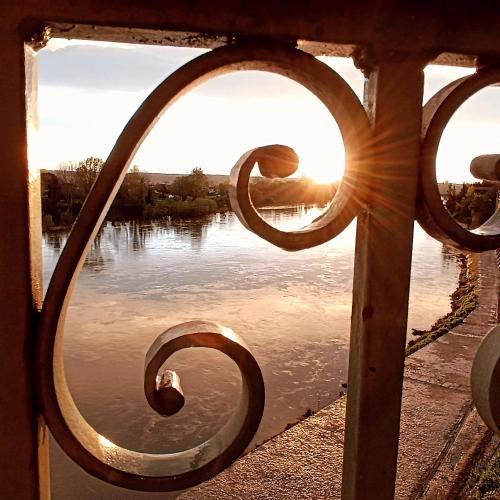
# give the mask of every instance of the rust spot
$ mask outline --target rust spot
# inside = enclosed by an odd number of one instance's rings
[[[373,373],[376,372],[376,368],[374,367],[369,367],[369,371]]]
[[[374,309],[373,306],[369,305],[364,307],[362,313],[362,317],[363,321],[366,321],[372,317],[374,313]]]

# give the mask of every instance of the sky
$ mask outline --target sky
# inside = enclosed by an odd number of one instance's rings
[[[295,82],[280,76],[264,72],[246,71],[221,76],[205,83],[184,96],[168,109],[138,151],[132,163],[147,172],[187,173],[197,166],[210,174],[228,174],[241,155],[252,148],[269,144],[283,144],[295,148],[300,160],[299,174],[322,181],[340,179],[343,170],[344,152],[338,127],[326,109],[315,96]],[[42,168],[55,168],[64,161],[77,162],[89,156],[106,158],[123,128],[142,101],[166,77],[189,60],[203,53],[202,49],[152,46],[54,39],[38,54],[39,102],[39,128],[36,152],[38,166]],[[481,154],[500,153],[497,143],[500,136],[500,88],[493,87],[483,90],[466,102],[456,113],[445,130],[438,153],[437,176],[440,181],[462,182],[473,180],[468,170],[472,158]],[[430,66],[425,69],[425,87],[424,102],[438,90],[455,79],[471,73],[472,69]],[[362,100],[363,75],[353,64],[350,58],[319,58],[339,73]]]

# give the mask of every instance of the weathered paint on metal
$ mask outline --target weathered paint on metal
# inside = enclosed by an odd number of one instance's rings
[[[1,352],[0,375],[2,386],[0,393],[0,489],[2,498],[18,498],[33,499],[44,496],[48,489],[48,465],[46,440],[41,440],[38,446],[38,430],[42,436],[45,432],[43,421],[39,422],[35,396],[35,384],[34,345],[36,328],[37,312],[41,306],[41,250],[40,189],[38,172],[33,165],[28,168],[28,130],[34,132],[37,126],[36,113],[36,83],[34,54],[17,33],[4,27],[0,32],[0,41],[2,66],[9,69],[0,74],[0,113],[3,118],[0,137],[0,147],[2,162],[2,181],[0,185],[0,221],[5,233],[0,242],[0,348]],[[38,458],[43,467],[40,476],[42,484],[38,482]]]
[[[474,65],[478,55],[500,56],[500,34],[497,30],[484,28],[500,24],[500,7],[487,2],[472,4],[468,2],[450,3],[394,2],[390,0],[361,0],[355,3],[344,0],[320,1],[290,1],[283,9],[283,2],[275,0],[236,3],[230,0],[193,0],[186,2],[171,0],[156,0],[145,2],[135,0],[74,2],[70,0],[26,0],[9,6],[9,14],[21,19],[25,33],[42,28],[48,23],[53,23],[53,34],[61,37],[99,39],[140,43],[186,44],[192,46],[218,46],[222,40],[232,41],[236,38],[252,38],[264,40],[303,40],[303,50],[309,49],[315,54],[352,56],[353,46],[378,47],[388,55],[402,53],[424,55],[428,60],[439,59],[442,63]]]
[[[387,499],[393,497],[396,471],[404,361],[415,205],[417,192],[420,134],[421,103],[423,91],[423,60],[390,63],[375,60],[375,69],[369,70],[365,93],[365,104],[372,124],[373,134],[369,156],[367,204],[357,220],[349,367],[342,499]]]

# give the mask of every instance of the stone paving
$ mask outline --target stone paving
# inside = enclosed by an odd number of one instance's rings
[[[496,322],[499,284],[497,267],[494,251],[480,255],[479,276],[479,305],[466,319],[464,323],[412,355],[406,360],[401,423],[401,432],[396,485],[396,499],[457,499],[470,469],[483,453],[492,453],[498,445],[498,438],[494,438],[481,421],[472,405],[469,378],[472,361],[481,339]],[[344,397],[316,414],[276,437],[241,459],[214,479],[181,495],[185,499],[340,499],[345,405]]]

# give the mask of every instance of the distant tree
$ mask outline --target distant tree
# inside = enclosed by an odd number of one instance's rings
[[[194,199],[204,197],[208,194],[208,179],[201,168],[194,168],[189,175],[181,176],[177,177],[172,184],[170,189],[173,194],[183,199],[190,197]]]
[[[483,223],[492,215],[495,210],[497,191],[496,185],[489,188],[483,184],[483,191],[478,193],[476,191],[475,195],[470,204],[471,218],[471,227],[475,228]]]
[[[58,216],[58,202],[61,195],[61,190],[59,178],[54,174],[49,172],[43,172],[41,175],[41,190],[43,210],[44,215],[50,215],[52,223],[57,222]]]
[[[225,182],[221,182],[223,183],[219,183],[218,186],[217,190],[220,197],[227,197],[228,195],[229,187],[229,183]]]
[[[218,185],[215,189],[216,202],[219,209],[225,211],[230,208],[229,193],[229,185],[227,182],[223,182],[218,184]]]
[[[138,166],[134,165],[127,173],[118,193],[117,201],[126,205],[144,205],[148,194],[148,187],[145,175],[140,171]]]
[[[208,179],[201,168],[194,168],[189,176],[187,176],[191,178],[192,186],[193,198],[197,198],[206,196],[208,191],[209,184],[208,183]]]
[[[269,206],[283,205],[306,204],[324,204],[330,201],[333,197],[336,191],[336,184],[329,184],[319,185],[306,178],[272,179],[263,178],[251,184],[250,187],[251,198],[254,205],[258,206],[271,205]]]
[[[75,171],[75,182],[76,186],[83,196],[85,197],[88,193],[104,164],[103,159],[92,157],[88,157],[77,164]]]
[[[456,208],[457,204],[457,198],[456,189],[454,185],[450,184],[448,184],[447,191],[444,197],[445,202],[445,206],[450,213],[453,214]]]
[[[497,190],[497,186],[486,181],[481,183],[469,184],[463,184],[458,194],[455,189],[449,189],[444,196],[444,205],[453,217],[463,224],[471,228],[477,227],[487,220],[491,216],[495,209]]]
[[[186,199],[190,194],[190,183],[188,177],[183,175],[176,177],[170,186],[170,190],[172,194],[181,198],[182,199]]]

